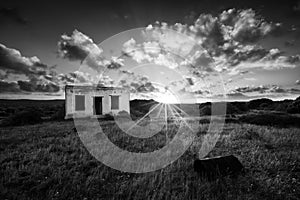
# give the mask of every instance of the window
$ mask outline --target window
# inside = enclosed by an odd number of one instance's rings
[[[75,95],[75,111],[81,111],[85,110],[85,96],[83,95]]]
[[[119,108],[119,96],[111,96],[111,109],[114,110],[118,110]]]

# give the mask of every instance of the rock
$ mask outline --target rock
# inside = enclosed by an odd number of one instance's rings
[[[223,156],[211,158],[208,158],[194,161],[194,170],[199,174],[204,177],[209,179],[213,179],[219,177],[230,175],[234,175],[235,176],[244,171],[244,168],[240,161],[236,157],[232,155],[227,155],[229,156]]]

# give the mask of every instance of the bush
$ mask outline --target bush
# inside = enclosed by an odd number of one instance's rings
[[[293,114],[295,114],[300,113],[300,101],[299,97],[287,107],[287,112]]]
[[[118,119],[120,122],[120,120],[124,122],[127,121],[131,120],[131,118],[130,114],[126,111],[122,110],[124,111],[121,111],[115,116],[117,121]]]
[[[118,111],[118,116],[126,117],[131,115],[127,112],[128,111],[123,110],[119,112]]]
[[[51,116],[51,120],[60,121],[64,120],[65,116],[65,106],[60,106],[56,112]]]
[[[144,116],[147,112],[145,113],[137,110],[131,109],[130,114],[131,118],[134,120],[138,119]]]
[[[43,121],[42,118],[43,116],[41,111],[35,108],[29,108],[11,115],[5,119],[3,121],[1,125],[4,126],[12,126],[23,125],[40,123]]]
[[[103,120],[108,120],[106,121],[114,120],[114,117],[112,113],[106,113],[103,118]]]
[[[273,101],[269,99],[265,98],[261,98],[263,99],[258,99],[252,100],[247,103],[248,104],[248,108],[251,109],[259,109],[261,104],[267,105],[270,106],[273,104]]]
[[[238,114],[242,112],[234,105],[230,103],[227,103],[226,108],[226,113],[229,114]]]
[[[299,127],[300,125],[300,118],[294,116],[286,115],[280,115],[272,113],[262,113],[260,114],[253,114],[245,115],[239,118],[239,121],[242,122],[252,124],[261,125],[265,125],[281,127],[285,127],[294,126]]]

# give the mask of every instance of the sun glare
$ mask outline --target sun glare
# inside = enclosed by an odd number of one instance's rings
[[[179,99],[172,93],[169,91],[167,91],[163,93],[158,93],[156,98],[154,99],[157,101],[161,103],[168,104],[174,104],[179,103]]]

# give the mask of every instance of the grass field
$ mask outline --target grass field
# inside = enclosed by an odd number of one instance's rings
[[[76,132],[72,121],[64,121],[60,122],[48,122],[40,124],[14,127],[5,127],[0,129],[0,199],[156,199],[279,199],[300,199],[300,128],[276,128],[268,126],[260,126],[245,124],[226,124],[221,138],[209,156],[233,154],[237,156],[246,168],[246,174],[234,179],[227,177],[221,178],[210,182],[202,179],[193,171],[193,163],[196,154],[195,149],[199,148],[196,143],[178,160],[161,170],[142,174],[134,174],[121,172],[110,168],[99,162],[86,150]],[[108,130],[110,139],[124,148],[130,146],[129,150],[143,148],[139,145],[148,143],[137,143],[133,140],[125,139],[114,123],[103,122],[104,129]],[[160,133],[149,143],[161,146],[165,142],[164,133]],[[199,130],[199,138],[202,131],[207,129],[208,124],[202,124]]]

